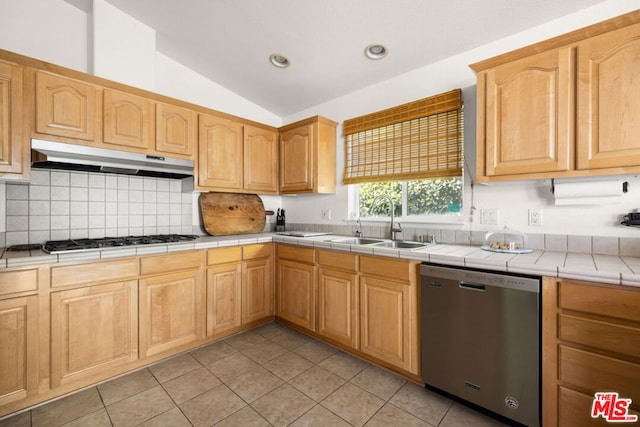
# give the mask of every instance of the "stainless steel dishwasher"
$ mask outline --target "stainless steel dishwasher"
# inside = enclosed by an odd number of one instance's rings
[[[422,378],[427,388],[433,388],[487,410],[501,417],[532,427],[540,424],[540,277],[521,276],[477,270],[422,264],[421,269],[421,322]]]

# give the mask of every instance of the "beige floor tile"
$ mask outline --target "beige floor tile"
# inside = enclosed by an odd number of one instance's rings
[[[199,348],[191,352],[191,355],[197,359],[202,365],[207,365],[232,355],[238,352],[238,351],[226,343],[224,342],[218,342]]]
[[[239,351],[243,351],[248,349],[253,346],[259,344],[263,344],[267,342],[266,338],[253,330],[245,332],[235,335],[224,340],[224,342],[228,344],[235,349]]]
[[[285,384],[257,400],[251,404],[252,408],[274,426],[283,426],[287,425],[299,417],[315,405],[313,401],[297,390],[288,384]]]
[[[272,338],[282,332],[282,331],[289,330],[287,327],[275,321],[273,321],[265,325],[259,327],[254,330],[257,333],[268,339]]]
[[[261,366],[235,378],[227,383],[227,386],[247,402],[250,403],[283,384],[282,380]]]
[[[312,341],[305,344],[294,349],[293,351],[297,354],[317,364],[321,362],[337,352],[338,350],[335,348],[319,341]]]
[[[292,379],[289,383],[290,384],[303,393],[317,402],[321,401],[332,393],[345,383],[344,379],[318,366],[314,366]]]
[[[319,365],[320,366],[341,377],[348,381],[364,369],[369,366],[369,363],[341,351],[339,351],[321,362]]]
[[[249,406],[246,407],[229,416],[215,425],[217,427],[270,427],[271,425],[253,409]]]
[[[106,407],[114,427],[137,425],[169,410],[176,406],[166,392],[159,386],[156,387],[117,402]]]
[[[59,426],[76,419],[94,412],[104,407],[96,387],[92,388],[76,393],[32,410],[32,426],[37,427],[50,427]]]
[[[222,381],[226,382],[259,366],[256,362],[239,353],[220,360],[205,367]]]
[[[245,406],[247,404],[228,388],[224,384],[213,389],[198,396],[191,400],[180,405],[180,407],[189,420],[195,427],[210,426],[222,420]]]
[[[350,380],[350,382],[370,392],[384,400],[387,400],[397,392],[399,388],[408,381],[402,377],[384,369],[371,365],[365,369],[356,376]]]
[[[221,384],[219,380],[205,368],[201,367],[164,383],[163,387],[165,390],[178,405]]]
[[[308,336],[293,330],[289,329],[284,329],[279,333],[275,334],[269,339],[272,341],[290,350],[294,349],[300,346],[308,343],[314,340]]]
[[[168,411],[154,417],[150,419],[139,425],[139,427],[191,427],[191,424],[178,407],[174,407],[174,408]]]
[[[31,427],[31,411],[28,411],[5,419],[0,421],[0,427]]]
[[[350,383],[346,383],[345,385],[332,394],[322,402],[323,406],[335,414],[356,426],[362,426],[383,406],[385,402],[376,396]]]
[[[163,383],[193,370],[200,368],[202,365],[193,357],[188,353],[186,353],[151,366],[150,365],[149,369],[159,382]]]
[[[89,414],[70,422],[63,425],[63,427],[85,427],[89,426],[94,427],[111,427],[112,425],[111,421],[107,413],[106,409],[103,408],[93,413]]]
[[[460,404],[454,403],[446,414],[439,427],[492,427],[505,426],[505,424]]]
[[[143,369],[110,381],[97,386],[99,392],[105,405],[109,405],[118,401],[154,387],[158,385],[158,382],[148,369]]]
[[[426,389],[422,386],[413,383],[407,382],[398,391],[389,401],[393,405],[433,425],[438,425],[452,404],[452,400]]]
[[[314,365],[310,361],[292,352],[288,352],[264,364],[264,367],[285,381],[287,381],[308,369]]]
[[[430,425],[426,422],[388,403],[387,403],[366,423],[366,427],[386,427],[394,425],[405,427],[429,427]]]
[[[265,341],[265,342],[258,345],[255,345],[243,351],[242,353],[256,362],[260,364],[263,364],[289,351],[289,350],[273,342],[269,341]]]
[[[317,405],[307,412],[290,425],[292,427],[314,427],[318,426],[327,427],[350,427],[350,424],[320,405]]]

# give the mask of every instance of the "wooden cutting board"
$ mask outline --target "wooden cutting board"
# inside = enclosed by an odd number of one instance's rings
[[[224,235],[257,233],[262,232],[266,224],[265,211],[263,203],[259,196],[255,194],[223,193],[219,192],[210,192],[208,193],[202,193],[199,197],[199,204],[204,227],[208,234],[219,236]]]

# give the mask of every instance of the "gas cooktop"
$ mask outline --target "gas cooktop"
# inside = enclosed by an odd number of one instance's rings
[[[158,244],[163,244],[192,241],[198,239],[197,235],[165,234],[159,235],[128,236],[124,237],[109,237],[93,239],[76,239],[48,241],[42,246],[44,252],[51,254],[82,250],[101,249],[143,245]]]

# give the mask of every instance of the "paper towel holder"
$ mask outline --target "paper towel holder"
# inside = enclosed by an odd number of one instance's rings
[[[628,191],[628,183],[629,182],[626,181],[622,182],[622,191],[623,193],[627,193]],[[552,178],[551,181],[551,193],[554,194],[555,194],[555,178]]]

